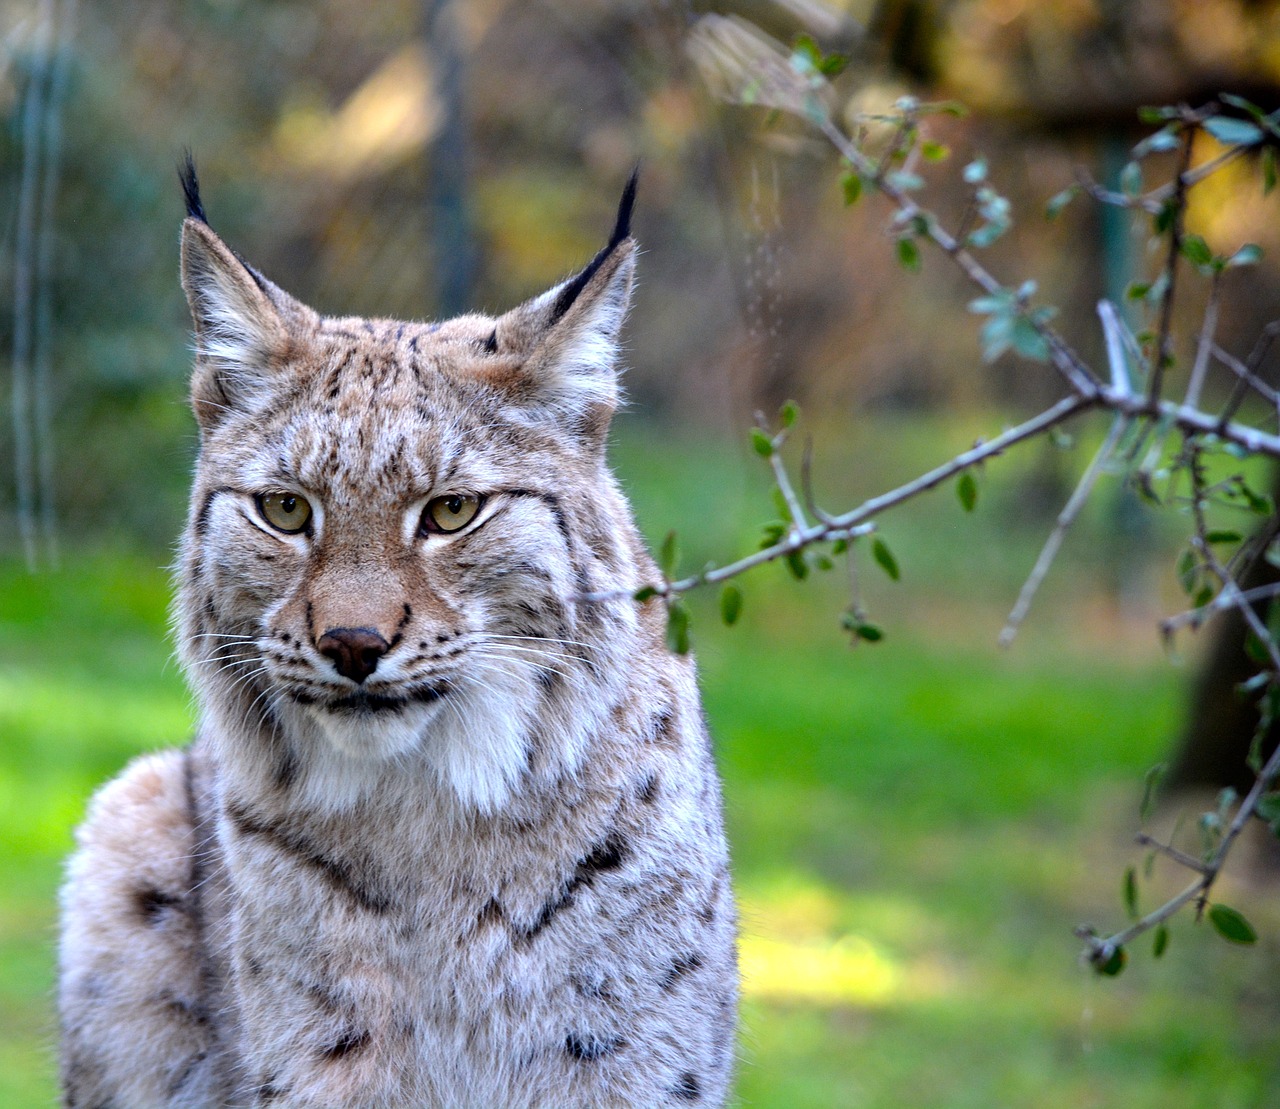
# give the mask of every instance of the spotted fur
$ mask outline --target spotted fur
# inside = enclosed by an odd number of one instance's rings
[[[176,621],[182,659],[201,706],[197,737],[188,749],[142,757],[94,798],[64,885],[60,996],[64,1104],[82,1109],[262,1106],[325,1109],[723,1105],[731,1077],[736,1006],[735,923],[717,781],[690,660],[666,652],[661,601],[638,605],[625,596],[657,574],[605,460],[605,435],[618,398],[616,351],[635,266],[628,190],[611,241],[582,273],[498,318],[472,314],[437,324],[321,317],[245,265],[210,228],[190,169],[181,261],[198,343],[191,397],[202,437],[180,561]],[[439,504],[448,522],[479,510],[455,531],[433,524]],[[622,590],[620,600],[584,600],[584,594]]]

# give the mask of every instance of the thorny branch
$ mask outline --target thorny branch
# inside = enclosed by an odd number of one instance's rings
[[[1021,328],[1020,354],[1050,362],[1067,389],[1061,399],[1024,423],[851,510],[832,514],[816,505],[809,482],[810,452],[806,450],[802,468],[802,505],[780,455],[789,422],[773,437],[761,425],[756,444],[771,465],[787,518],[764,548],[734,562],[677,580],[665,579],[640,592],[672,599],[686,590],[731,578],[767,561],[795,557],[809,547],[838,540],[851,541],[875,528],[878,515],[1007,450],[1089,410],[1111,413],[1110,432],[1060,515],[1018,599],[1001,639],[1011,639],[1072,524],[1123,439],[1130,480],[1150,492],[1152,472],[1164,468],[1168,436],[1180,432],[1184,450],[1169,468],[1192,476],[1193,551],[1201,572],[1218,583],[1187,612],[1162,624],[1166,636],[1183,627],[1197,628],[1217,612],[1237,607],[1268,657],[1260,682],[1280,700],[1280,649],[1254,605],[1280,595],[1280,586],[1242,591],[1232,570],[1252,541],[1224,563],[1215,553],[1204,509],[1213,490],[1204,483],[1203,452],[1211,447],[1280,460],[1280,436],[1238,416],[1249,395],[1260,397],[1280,425],[1280,391],[1262,379],[1262,364],[1280,330],[1280,320],[1267,326],[1244,361],[1215,342],[1224,270],[1257,260],[1259,249],[1248,246],[1230,258],[1214,257],[1203,240],[1185,231],[1189,192],[1230,163],[1264,147],[1280,145],[1280,113],[1269,114],[1225,93],[1222,104],[1152,110],[1161,129],[1138,145],[1121,193],[1102,187],[1081,171],[1075,187],[1099,201],[1148,215],[1166,247],[1158,277],[1139,295],[1157,315],[1153,331],[1135,339],[1112,304],[1099,305],[1110,373],[1103,379],[1048,322],[1052,310],[1031,308],[1029,281],[1016,291],[993,275],[974,253],[1004,229],[993,224],[990,187],[978,188],[953,234],[912,195],[924,185],[914,170],[921,147],[923,107],[912,99],[900,100],[896,116],[869,117],[889,134],[874,150],[869,128],[856,120],[848,132],[835,122],[827,76],[838,69],[809,42],[790,52],[738,19],[706,15],[694,33],[692,49],[722,95],[796,114],[828,139],[855,180],[854,198],[868,187],[890,203],[896,236],[930,241],[986,296],[973,309],[999,308],[1009,329]],[[1280,774],[1280,750],[1258,768],[1256,781],[1204,862],[1144,836],[1142,842],[1197,875],[1185,890],[1116,935],[1103,938],[1084,928],[1087,958],[1110,974],[1122,963],[1124,946],[1194,902],[1201,913],[1234,842]],[[1184,278],[1196,271],[1210,278],[1210,290],[1181,402],[1164,397],[1166,375],[1174,368],[1174,324]],[[1172,179],[1143,193],[1139,160],[1158,150],[1174,153]],[[1212,367],[1221,365],[1235,377],[1226,402],[1216,413],[1202,406]],[[1227,148],[1195,165],[1197,138],[1206,131]],[[1275,185],[1275,151],[1264,149],[1265,190]],[[861,620],[861,605],[855,593],[850,610]],[[966,181],[982,181],[986,167],[968,175]],[[1249,116],[1251,123],[1223,110],[1225,105]]]

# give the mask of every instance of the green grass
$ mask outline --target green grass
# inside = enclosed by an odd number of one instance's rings
[[[1163,756],[1177,725],[1182,675],[1159,656],[1155,636],[1094,618],[1096,598],[1050,589],[1014,652],[993,647],[1002,615],[1043,534],[1017,519],[1016,489],[987,474],[978,513],[968,517],[945,490],[891,522],[905,581],[894,584],[864,567],[873,613],[889,632],[884,643],[849,650],[835,620],[844,598],[836,579],[790,584],[775,566],[747,581],[743,622],[730,630],[717,625],[713,597],[695,598],[695,633],[709,718],[718,744],[743,915],[745,986],[739,1102],[752,1107],[1236,1109],[1276,1105],[1280,1063],[1272,1042],[1280,1007],[1276,943],[1280,922],[1269,887],[1229,879],[1220,896],[1245,910],[1268,938],[1254,949],[1232,948],[1186,919],[1175,922],[1170,952],[1158,963],[1139,950],[1123,977],[1103,982],[1078,966],[1072,927],[1085,919],[1104,927],[1121,924],[1120,874],[1128,862],[1143,771]],[[165,641],[166,579],[155,558],[70,555],[63,570],[31,576],[11,561],[0,564],[0,1105],[17,1109],[54,1104],[52,991],[58,870],[87,795],[134,752],[182,740],[190,728],[190,703]],[[626,432],[614,453],[647,531],[679,527],[688,567],[751,545],[751,530],[769,515],[767,489],[746,453]],[[1090,581],[1105,520],[1084,523],[1062,581]],[[872,452],[881,470],[894,466],[888,444]],[[916,454],[948,447],[924,435]],[[1154,884],[1162,890],[1178,876],[1160,871]]]

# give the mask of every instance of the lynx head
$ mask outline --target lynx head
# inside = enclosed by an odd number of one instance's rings
[[[578,274],[502,316],[469,315],[434,324],[320,316],[245,264],[209,227],[189,160],[182,175],[189,213],[182,230],[182,279],[194,321],[196,354],[191,392],[201,443],[182,558],[179,621],[184,661],[202,700],[220,758],[280,790],[298,789],[311,804],[350,805],[392,770],[430,774],[461,803],[489,812],[501,806],[525,774],[572,772],[593,719],[606,710],[638,621],[631,604],[578,603],[583,592],[639,585],[636,561],[644,558],[624,503],[604,465],[604,439],[618,399],[617,338],[629,301],[636,250],[629,228],[636,178],[628,183],[608,245]]]

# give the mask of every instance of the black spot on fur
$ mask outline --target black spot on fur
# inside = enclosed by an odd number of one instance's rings
[[[651,804],[656,800],[659,790],[659,779],[657,773],[652,773],[641,780],[637,788],[636,798],[643,804]]]
[[[321,1058],[327,1061],[334,1061],[342,1059],[367,1048],[372,1042],[371,1034],[366,1030],[356,1031],[347,1029],[338,1041],[321,1051]]]
[[[183,159],[178,168],[178,173],[184,196],[187,216],[208,225],[208,221],[201,201],[197,174],[193,154],[189,148],[183,152]]]
[[[685,1101],[696,1101],[701,1100],[702,1094],[699,1078],[693,1072],[685,1072],[670,1092],[671,1096],[678,1100]]]
[[[482,908],[476,918],[476,923],[478,927],[490,926],[501,922],[503,918],[503,910],[495,898],[490,898]]]
[[[324,854],[304,836],[283,825],[270,823],[237,806],[228,806],[227,814],[240,834],[264,839],[282,853],[291,857],[298,863],[318,872],[337,890],[347,895],[362,908],[376,915],[383,915],[392,908],[392,900],[366,884],[353,866]]]
[[[274,1078],[261,1084],[254,1090],[255,1104],[260,1105],[267,1105],[289,1095],[291,1091],[289,1087],[278,1085]]]
[[[230,486],[220,486],[206,493],[196,514],[193,526],[193,530],[198,537],[203,537],[207,531],[209,517],[214,500],[219,496],[234,491]]]
[[[552,306],[550,323],[554,324],[568,311],[586,286],[617,247],[631,235],[630,225],[637,189],[639,169],[637,165],[627,182],[621,197],[613,231],[608,242],[584,269],[564,286]]]
[[[143,887],[135,892],[135,905],[140,916],[149,927],[157,927],[166,919],[167,911],[181,904],[181,898],[152,887]]]
[[[690,952],[676,957],[659,983],[661,989],[665,991],[672,991],[680,980],[703,965],[703,956],[697,952]]]
[[[570,1033],[565,1042],[565,1050],[571,1057],[584,1062],[593,1062],[606,1055],[614,1053],[624,1046],[624,1041],[618,1037],[606,1040],[600,1039],[589,1033],[582,1035]]]
[[[676,747],[676,739],[674,734],[675,718],[674,712],[669,708],[661,711],[654,718],[651,725],[650,736],[652,742],[663,747]]]
[[[572,551],[573,547],[572,535],[560,500],[552,493],[528,489],[514,489],[507,491],[509,496],[516,497],[527,497],[541,501],[550,511],[567,549]]]
[[[594,848],[590,854],[579,863],[575,873],[575,878],[579,884],[590,881],[597,873],[616,869],[622,865],[630,851],[624,838],[616,832],[610,834],[605,840]]]
[[[629,848],[624,838],[614,831],[577,863],[574,872],[561,889],[558,895],[543,906],[536,920],[527,928],[521,930],[522,938],[530,940],[537,936],[557,914],[572,905],[576,892],[582,887],[592,885],[598,875],[621,867],[629,854]]]
[[[190,1080],[192,1076],[207,1057],[207,1052],[201,1051],[191,1056],[184,1067],[169,1085],[167,1093],[171,1099],[181,1093],[183,1088]]]

